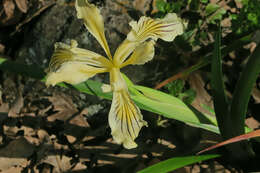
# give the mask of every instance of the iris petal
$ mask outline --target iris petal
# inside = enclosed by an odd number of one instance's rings
[[[153,59],[154,55],[154,46],[155,42],[153,40],[149,40],[151,41],[141,43],[134,51],[132,55],[124,62],[122,64],[120,67],[121,68],[130,64],[135,65],[142,65],[149,61]]]
[[[155,41],[159,38],[165,41],[173,41],[175,37],[182,34],[184,29],[183,24],[180,18],[179,19],[175,13],[169,13],[162,19],[154,19],[147,17],[144,16],[140,18],[138,22],[134,21],[132,21],[129,23],[132,28],[124,42],[119,46],[115,53],[113,61],[115,65],[120,66],[137,47],[141,44],[149,39],[151,39]]]
[[[137,137],[142,127],[147,125],[146,121],[143,120],[143,117],[139,109],[134,103],[131,99],[128,91],[127,86],[119,70],[115,68],[110,71],[110,81],[113,92],[113,98],[111,108],[109,114],[109,124],[111,129],[111,133],[113,137],[113,138],[117,143],[122,144],[125,148],[129,149],[137,147],[137,145],[134,141]]]
[[[89,32],[94,36],[103,48],[109,58],[112,59],[112,58],[109,47],[106,40],[104,32],[104,23],[103,18],[100,13],[99,9],[94,5],[89,3],[88,0],[76,0],[76,2],[75,6],[77,11],[77,15],[79,19],[83,19],[84,21],[84,23]]]
[[[147,125],[146,121],[144,121],[141,113],[139,109],[133,102],[130,98],[129,94],[127,90],[120,90],[122,91],[117,91],[113,92],[113,99],[111,107],[109,114],[109,124],[111,128],[111,133],[113,137],[113,138],[117,143],[122,144],[125,148],[129,149],[137,147],[137,145],[134,141],[137,137],[142,127]]]
[[[83,49],[77,48],[77,41],[72,40],[70,45],[62,43],[55,43],[55,50],[50,62],[50,63],[46,80],[46,85],[55,85],[60,82],[66,82],[72,84],[76,84],[84,81],[98,73],[107,72],[112,65],[110,61],[104,57],[91,51]]]

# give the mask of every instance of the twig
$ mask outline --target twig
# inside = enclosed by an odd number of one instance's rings
[[[18,32],[19,32],[22,26],[28,23],[34,18],[36,17],[48,8],[54,5],[55,4],[56,4],[55,0],[54,2],[52,2],[46,5],[41,8],[31,16],[28,18],[27,18],[21,22],[21,23],[16,26],[16,30],[15,31],[11,33],[11,37],[12,36]]]
[[[157,85],[156,85],[155,89],[159,89],[171,82],[181,78],[185,76],[183,72],[180,72],[167,79]]]

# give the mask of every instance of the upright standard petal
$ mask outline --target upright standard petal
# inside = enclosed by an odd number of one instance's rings
[[[86,27],[89,31],[97,40],[103,48],[109,58],[112,59],[112,58],[109,47],[106,40],[104,32],[104,25],[103,18],[100,13],[99,9],[94,5],[89,3],[88,0],[76,0],[76,2],[75,6],[77,11],[77,15],[79,19],[83,19]]]
[[[151,39],[155,41],[159,38],[165,41],[173,41],[176,36],[182,34],[184,29],[183,24],[180,18],[179,19],[175,13],[169,13],[162,19],[154,19],[147,17],[144,16],[140,18],[138,22],[134,21],[132,21],[129,23],[132,28],[132,29],[127,36],[126,40],[119,46],[115,53],[113,62],[118,66],[120,66],[137,47],[141,44],[149,39]]]
[[[131,41],[138,41],[142,42],[150,38],[154,40],[156,40],[159,38],[165,41],[173,41],[176,36],[182,34],[184,30],[183,24],[180,18],[179,19],[175,13],[169,13],[162,19],[154,19],[147,17],[144,16],[140,18],[138,22],[134,21],[132,21],[129,23],[132,28],[132,29],[128,35],[127,34],[127,39]]]
[[[131,99],[125,82],[120,73],[118,69],[114,69],[110,72],[111,78],[111,84],[113,91],[113,98],[111,108],[109,114],[109,124],[111,129],[111,133],[113,137],[113,138],[117,143],[122,144],[125,148],[129,149],[137,147],[137,145],[134,140],[136,139],[140,131],[143,126],[147,126],[147,122],[143,120],[143,117],[139,109],[134,103]]]
[[[132,55],[124,62],[122,64],[120,67],[121,68],[130,64],[135,65],[142,65],[151,60],[154,56],[154,46],[155,42],[153,40],[149,40],[151,41],[141,43],[134,51]]]
[[[46,85],[54,85],[60,82],[66,82],[72,84],[76,84],[84,81],[93,76],[97,73],[107,72],[112,65],[110,61],[104,57],[100,55],[90,51],[83,49],[77,48],[77,42],[72,39],[71,45],[67,45],[62,43],[55,43],[55,50],[50,62],[50,63],[46,80]]]

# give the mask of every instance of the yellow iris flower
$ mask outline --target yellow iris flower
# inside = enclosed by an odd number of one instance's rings
[[[114,56],[112,57],[104,32],[104,24],[103,19],[98,8],[86,0],[76,0],[75,6],[77,11],[77,16],[79,19],[83,19],[85,25],[88,30],[97,40],[105,51],[107,58],[101,55],[85,49],[78,48],[76,40],[72,40],[70,45],[59,43],[55,43],[55,50],[50,62],[46,82],[47,86],[51,85],[53,86],[60,82],[66,82],[72,84],[77,84],[90,78],[99,73],[109,72],[110,76],[110,85],[106,85],[103,87],[103,91],[113,91],[113,98],[111,108],[109,114],[109,124],[111,128],[111,133],[114,139],[118,144],[122,144],[125,148],[129,149],[137,147],[137,145],[134,141],[138,135],[140,130],[143,126],[147,126],[147,122],[143,120],[143,117],[139,109],[131,99],[126,83],[120,72],[120,68],[130,65],[141,65],[151,60],[154,55],[154,47],[155,41],[159,38],[165,41],[173,41],[176,36],[183,33],[183,25],[180,18],[179,19],[175,13],[169,13],[162,19],[154,19],[144,16],[140,18],[138,22],[132,21],[129,23],[132,28],[127,37],[120,45],[115,52]]]

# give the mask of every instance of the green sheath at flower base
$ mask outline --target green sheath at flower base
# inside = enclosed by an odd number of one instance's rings
[[[97,7],[85,0],[76,0],[76,5],[75,3],[78,18],[83,20],[86,27],[97,40],[103,48],[107,56],[105,57],[89,50],[78,48],[76,41],[72,40],[70,45],[59,43],[55,43],[55,50],[51,59],[46,80],[46,85],[55,85],[60,82],[66,82],[72,84],[76,84],[82,82],[99,73],[109,72],[110,76],[110,86],[106,85],[102,88],[106,91],[113,90],[113,98],[111,108],[109,114],[109,124],[111,128],[111,133],[114,139],[118,144],[122,144],[125,148],[129,149],[137,147],[137,145],[134,140],[137,138],[140,131],[143,126],[147,126],[147,122],[143,120],[143,117],[139,109],[131,99],[126,83],[120,72],[120,68],[130,65],[141,65],[151,60],[154,56],[154,45],[158,38],[159,38],[165,41],[173,41],[175,37],[182,34],[184,29],[180,18],[178,18],[176,14],[172,13],[167,14],[164,19],[154,19],[143,16],[138,22],[134,21],[129,22],[132,29],[127,36],[127,37],[118,47],[113,57],[111,55],[109,47],[105,38],[103,19]]]

